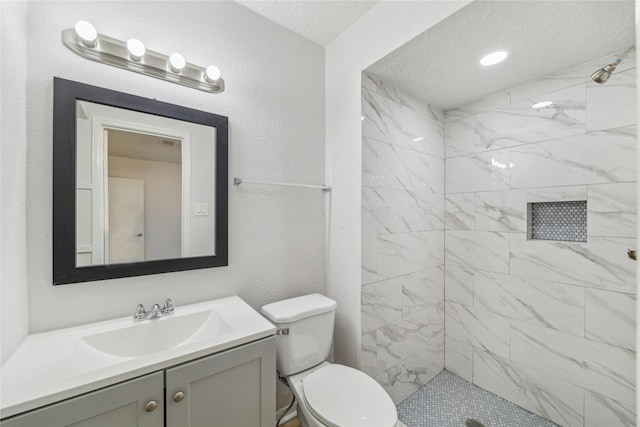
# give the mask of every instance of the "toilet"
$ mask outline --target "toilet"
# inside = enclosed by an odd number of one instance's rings
[[[398,421],[395,405],[383,388],[373,379],[359,370],[326,361],[332,344],[336,302],[320,294],[311,294],[272,303],[262,307],[262,314],[276,326],[276,363],[279,374],[286,379],[298,403],[297,412],[302,427],[396,427],[401,425]]]

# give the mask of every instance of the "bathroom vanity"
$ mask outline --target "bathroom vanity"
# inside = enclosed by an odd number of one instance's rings
[[[272,426],[275,422],[275,328],[237,296],[214,301],[176,308],[176,314],[169,317],[135,323],[129,318],[116,320],[30,336],[2,367],[2,426],[135,426],[172,427],[214,425],[231,427]]]

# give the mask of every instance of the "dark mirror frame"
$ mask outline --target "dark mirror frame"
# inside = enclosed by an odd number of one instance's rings
[[[228,121],[227,117],[76,82],[55,77],[54,82],[53,137],[53,284],[57,285],[153,274],[224,266],[228,266]],[[117,264],[76,267],[76,103],[80,100],[199,124],[216,128],[215,240],[215,255]]]

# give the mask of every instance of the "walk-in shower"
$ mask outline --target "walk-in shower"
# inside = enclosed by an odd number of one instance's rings
[[[635,362],[636,262],[627,256],[627,249],[636,247],[636,64],[634,2],[588,1],[523,1],[475,1],[365,69],[362,75],[362,197],[361,368],[382,384],[398,405],[398,418],[409,427],[554,427],[635,427]],[[479,62],[485,53],[500,49],[510,53],[504,61],[487,68]]]

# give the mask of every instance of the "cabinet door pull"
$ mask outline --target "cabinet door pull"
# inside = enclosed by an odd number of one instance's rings
[[[156,409],[158,405],[156,401],[154,399],[146,404],[145,409],[148,412],[152,412]]]
[[[176,402],[180,402],[184,399],[185,395],[181,390],[174,395],[174,401]]]

